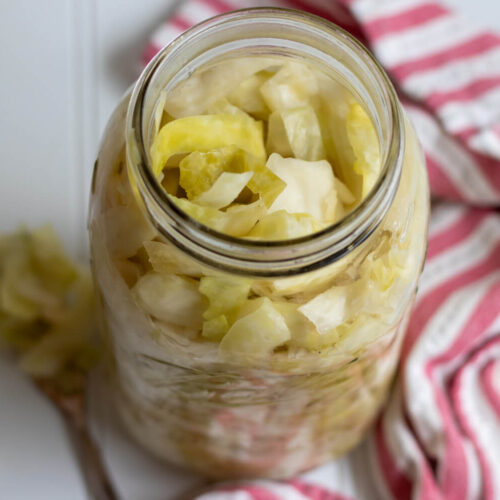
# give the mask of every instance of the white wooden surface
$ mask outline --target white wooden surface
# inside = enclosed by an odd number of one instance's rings
[[[0,231],[13,229],[21,223],[31,226],[49,221],[53,223],[73,253],[85,257],[87,250],[85,227],[88,188],[99,137],[109,115],[125,90],[137,76],[141,51],[151,30],[175,8],[175,0],[0,0],[0,62],[2,70],[0,81],[0,138],[1,150]],[[0,500],[83,500],[85,495],[82,483],[57,414],[16,369],[12,361],[4,356],[0,360]],[[115,429],[107,409],[101,406],[94,412],[100,422],[99,435],[109,466],[125,500],[167,500],[174,493],[200,480],[173,468],[166,469],[138,449]],[[462,9],[473,19],[500,29],[500,3],[496,0],[448,0],[449,4]]]

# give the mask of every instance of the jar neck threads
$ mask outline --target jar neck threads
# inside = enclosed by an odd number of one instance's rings
[[[318,17],[286,9],[256,8],[231,12],[208,20],[190,29],[162,50],[147,66],[133,89],[126,120],[127,160],[130,174],[151,221],[162,235],[185,253],[210,266],[232,273],[264,277],[291,276],[318,269],[340,259],[366,240],[380,224],[392,203],[399,183],[404,151],[404,121],[396,94],[385,72],[365,48],[345,31]],[[160,93],[164,88],[168,92],[194,71],[210,62],[229,55],[296,56],[321,66],[340,76],[360,99],[370,114],[379,136],[381,159],[381,172],[375,186],[362,202],[342,220],[318,232],[296,239],[270,242],[247,240],[222,234],[200,224],[183,212],[170,200],[151,169],[148,152],[150,141],[151,125]]]

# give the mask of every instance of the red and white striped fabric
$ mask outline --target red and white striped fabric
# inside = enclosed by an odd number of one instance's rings
[[[359,38],[371,48],[393,78],[408,113],[415,125],[425,151],[432,192],[436,199],[432,212],[428,257],[403,350],[399,376],[389,403],[368,440],[350,455],[287,483],[263,481],[227,486],[199,496],[196,500],[288,500],[403,499],[500,500],[500,211],[500,34],[483,30],[434,0],[186,0],[177,11],[153,36],[145,55],[148,60],[163,46],[191,25],[219,13],[237,8],[268,5],[302,9],[334,21]]]

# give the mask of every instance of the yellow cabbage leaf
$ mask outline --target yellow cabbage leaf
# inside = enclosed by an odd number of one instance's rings
[[[271,354],[274,349],[286,343],[291,337],[290,331],[282,314],[281,315],[268,298],[264,298],[261,302],[260,306],[254,311],[242,317],[236,321],[222,339],[219,348],[219,354],[225,359],[231,359],[238,358],[242,360],[248,359],[250,363],[253,358],[258,358]]]
[[[236,310],[246,301],[251,287],[251,280],[232,276],[205,276],[200,279],[199,290],[202,295],[205,296],[208,302],[208,306],[202,316],[207,320],[209,320]]]
[[[134,295],[139,305],[147,312],[157,319],[180,326],[198,329],[202,327],[202,314],[204,307],[202,298],[195,281],[176,275],[168,275],[151,272],[142,276],[132,289]]]
[[[285,156],[292,156],[299,159],[310,161],[324,160],[326,156],[322,135],[318,119],[312,106],[308,105],[295,108],[276,111],[271,115],[269,120],[267,142],[267,149],[269,153],[276,152]]]
[[[316,77],[309,67],[304,64],[297,62],[291,62],[286,64],[273,76],[266,81],[260,88],[261,93],[267,106],[273,111],[294,108],[309,104],[312,97],[318,93],[318,87]]]
[[[219,114],[215,115],[209,115],[189,116],[172,121],[163,126],[153,141],[150,152],[154,174],[158,176],[165,166],[169,158],[176,154],[195,152],[204,152],[230,145],[234,145],[261,159],[265,159],[266,155],[263,139],[263,124],[247,116],[239,115]]]
[[[317,330],[320,335],[327,334],[340,325],[346,320],[347,296],[347,291],[345,287],[332,287],[298,308],[298,311],[311,321],[315,325]]]
[[[269,169],[286,183],[286,187],[278,196],[270,207],[270,212],[285,210],[290,213],[307,213],[320,222],[331,223],[336,219],[337,198],[333,171],[329,163],[325,160],[313,162],[292,158],[283,158],[274,152],[269,158],[267,164]]]
[[[225,315],[219,315],[219,316],[203,321],[202,336],[208,340],[215,341],[220,341],[229,329],[229,323]]]
[[[366,197],[374,185],[380,173],[381,164],[379,142],[375,128],[368,115],[359,103],[355,103],[350,107],[346,123],[348,137],[356,159],[353,166],[353,170],[358,174],[362,176],[362,189],[361,194],[362,198]]]
[[[228,98],[231,103],[240,109],[261,119],[266,119],[269,114],[269,109],[264,100],[260,91],[261,86],[275,73],[267,70],[263,70],[256,73],[244,81],[229,94]]]
[[[269,241],[276,240],[283,240],[297,238],[319,231],[323,226],[309,214],[303,213],[302,214],[296,213],[291,214],[284,210],[280,210],[266,215],[262,218],[248,234],[247,237],[253,239]]]
[[[95,325],[93,288],[89,272],[81,268],[67,257],[55,233],[48,225],[32,232],[24,230],[0,237],[0,339],[20,353],[20,365],[23,370],[36,377],[53,377],[65,389],[70,390],[71,373],[87,369],[97,356],[92,339]]]
[[[248,183],[254,174],[251,172],[235,173],[227,172],[223,172],[209,189],[198,196],[192,201],[197,204],[218,209],[224,208],[233,202],[239,195],[243,189]]]
[[[209,207],[203,207],[186,199],[178,198],[170,196],[171,201],[177,205],[181,210],[200,223],[205,225],[219,232],[234,236],[242,236],[248,233],[262,216],[265,214],[266,210],[264,203],[260,200],[248,205],[234,205],[228,208],[225,212]]]

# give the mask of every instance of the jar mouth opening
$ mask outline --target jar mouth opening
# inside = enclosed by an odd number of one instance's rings
[[[133,89],[127,113],[127,163],[134,182],[137,186],[142,203],[158,231],[178,248],[211,267],[238,274],[266,277],[289,276],[312,271],[340,259],[367,239],[382,221],[395,195],[401,173],[404,144],[404,127],[397,95],[385,71],[367,49],[345,30],[322,18],[305,12],[282,8],[259,7],[232,11],[213,17],[190,28],[162,49],[145,68]],[[268,22],[283,26],[288,24],[295,34],[302,29],[304,35],[314,36],[320,41],[334,43],[353,58],[360,72],[370,76],[371,83],[375,84],[385,116],[381,117],[387,132],[387,140],[381,146],[381,172],[373,188],[357,206],[339,221],[319,231],[299,238],[271,241],[250,240],[221,233],[195,220],[173,203],[154,174],[150,165],[145,130],[149,124],[145,116],[146,99],[154,78],[169,62],[181,57],[183,49],[205,40],[213,40],[213,47],[221,46],[222,30],[236,31],[244,25],[248,27],[252,21],[257,25]],[[277,42],[277,38],[253,38],[254,43],[265,39]],[[181,67],[186,68],[186,56]],[[156,88],[157,98],[162,88]],[[241,37],[240,42],[251,40]]]

